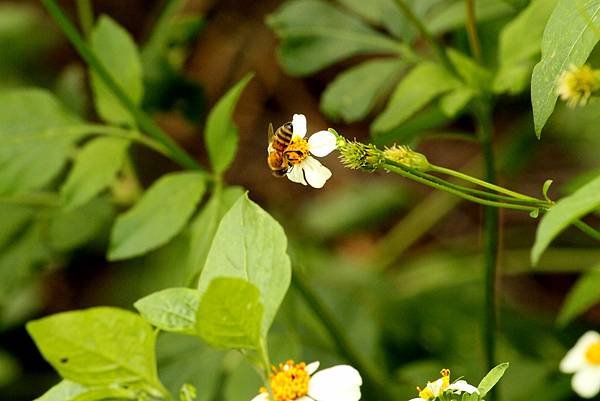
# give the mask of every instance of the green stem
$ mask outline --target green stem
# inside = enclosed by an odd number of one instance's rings
[[[481,180],[466,174],[464,174],[458,171],[430,164],[430,170],[439,173],[444,174],[461,179],[491,190],[508,195],[514,198],[526,201],[530,201],[537,202],[548,203],[544,201],[536,198],[521,194],[483,180]]]
[[[434,37],[417,15],[413,11],[410,6],[407,5],[404,0],[395,0],[397,5],[405,16],[415,27],[419,32],[434,49],[439,58],[449,71],[456,74],[456,70],[449,58],[444,47]]]
[[[81,29],[85,37],[89,38],[90,35],[93,28],[94,17],[93,10],[91,3],[91,0],[77,0],[77,7],[78,17],[80,24]]]
[[[264,383],[270,396],[270,400],[275,400],[270,382],[271,364],[268,352],[268,347],[266,343],[266,339],[262,338],[260,342],[259,351],[258,349],[260,360],[263,366],[262,374]]]
[[[91,49],[85,42],[75,27],[64,14],[54,0],[42,0],[42,2],[70,41],[82,57],[98,75],[109,89],[117,98],[123,107],[127,109],[135,119],[140,129],[147,134],[163,145],[169,153],[169,157],[178,163],[183,167],[194,170],[203,170],[201,166],[182,149],[142,110],[135,104],[112,77]]]
[[[539,208],[538,207],[521,205],[495,201],[484,199],[468,194],[460,190],[455,189],[450,186],[438,183],[416,174],[408,168],[391,160],[386,160],[385,168],[393,172],[415,181],[434,188],[443,191],[453,194],[467,200],[487,206],[490,206],[498,208],[505,208],[517,210],[528,211],[530,212]]]
[[[474,0],[466,0],[466,27],[468,35],[470,47],[473,55],[476,61],[481,64],[482,59],[481,52],[481,48],[476,25],[475,9],[474,4]]]
[[[592,238],[598,241],[600,241],[600,232],[595,229],[584,222],[580,220],[575,220],[572,224],[586,234]]]
[[[387,377],[383,371],[380,371],[359,353],[351,343],[346,334],[333,313],[323,302],[313,290],[300,273],[294,272],[292,279],[292,285],[302,297],[314,314],[321,322],[338,349],[339,353],[347,359],[376,390],[378,394],[381,394],[383,399],[390,400],[394,398],[386,384]]]
[[[9,204],[29,206],[38,207],[48,207],[52,208],[60,206],[60,198],[57,193],[45,192],[37,192],[35,193],[25,193],[12,195],[8,197],[0,196],[0,204]]]
[[[489,207],[484,209],[484,263],[485,273],[484,326],[483,331],[486,365],[487,371],[491,370],[496,364],[495,359],[497,315],[496,305],[497,295],[497,268],[499,233],[499,217],[498,210]],[[490,107],[486,100],[482,99],[474,106],[474,117],[476,121],[483,150],[485,178],[487,182],[494,184],[496,177],[494,156],[492,144],[492,137],[493,127]]]

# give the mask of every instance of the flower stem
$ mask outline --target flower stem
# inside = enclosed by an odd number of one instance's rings
[[[440,173],[444,174],[461,179],[491,190],[508,195],[512,197],[520,200],[537,202],[548,203],[542,200],[515,192],[497,185],[491,183],[462,173],[458,171],[430,164],[431,171]]]
[[[467,16],[466,21],[466,27],[468,35],[470,45],[473,56],[478,63],[481,63],[482,60],[480,43],[477,31],[475,13],[474,0],[465,0],[466,8],[466,12]]]
[[[77,7],[78,17],[80,24],[81,29],[85,37],[89,38],[93,27],[93,23],[94,19],[93,9],[91,4],[91,0],[77,0]]]
[[[131,113],[141,130],[163,145],[168,152],[169,157],[183,167],[194,170],[203,170],[203,168],[170,138],[143,110],[136,105],[113,78],[81,36],[73,24],[65,15],[57,4],[55,0],[42,0],[43,4],[81,56],[98,75],[123,106]]]
[[[469,194],[460,189],[456,189],[451,185],[442,184],[417,174],[413,170],[391,160],[387,159],[386,161],[385,168],[393,172],[415,181],[434,188],[443,191],[456,195],[464,199],[487,206],[512,209],[526,211],[532,211],[538,209],[538,207],[531,205],[522,205],[504,202],[494,201],[480,198]]]
[[[275,400],[270,382],[271,364],[268,351],[268,347],[266,343],[266,338],[262,338],[260,342],[259,348],[258,350],[261,363],[263,366],[262,374],[264,383],[269,395],[270,400]]]
[[[352,344],[333,313],[317,295],[299,272],[294,272],[292,279],[292,285],[302,297],[307,305],[313,311],[315,316],[320,320],[338,349],[339,353],[345,357],[365,378],[365,380],[371,384],[381,398],[388,400],[394,399],[394,397],[386,384],[387,380],[387,376],[383,371],[379,370],[360,354]]]
[[[575,220],[572,224],[584,233],[591,237],[592,238],[598,241],[600,241],[600,231],[597,230],[580,220]]]

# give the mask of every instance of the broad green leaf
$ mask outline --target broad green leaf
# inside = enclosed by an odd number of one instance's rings
[[[27,323],[27,329],[43,356],[58,372],[65,379],[90,386],[125,384],[135,388],[147,386],[160,390],[161,386],[157,376],[155,358],[155,334],[151,326],[136,314],[121,309],[109,307],[97,307],[84,310],[64,312]]]
[[[494,90],[499,93],[507,91],[514,94],[522,91],[528,85],[535,58],[540,53],[542,36],[547,22],[558,0],[534,0],[515,18],[502,29],[499,39],[500,43],[498,54],[500,65],[494,79]]]
[[[94,387],[96,388],[91,388],[84,392],[76,396],[72,401],[94,401],[117,400],[138,400],[144,397],[140,394],[136,394],[136,392],[127,389],[111,387]]]
[[[375,133],[389,131],[397,127],[404,122],[418,111],[440,95],[456,88],[460,86],[460,82],[453,77],[453,75],[440,65],[430,62],[423,62],[415,67],[412,71],[403,78],[396,88],[384,111],[377,117],[371,126],[371,130]]]
[[[290,261],[286,252],[287,240],[282,227],[266,212],[245,196],[241,196],[238,200],[222,219],[208,254],[206,263],[200,277],[198,287],[203,294],[213,279],[217,277],[231,277],[244,279],[255,285],[260,291],[261,302],[264,307],[264,312],[262,324],[262,336],[266,334],[288,289],[291,277]]]
[[[390,130],[379,132],[373,132],[371,129],[371,136],[375,144],[379,146],[388,145],[395,143],[409,143],[419,136],[426,132],[434,130],[442,127],[448,123],[449,119],[445,112],[441,108],[439,102],[434,102],[423,110],[417,113],[407,121],[401,125]]]
[[[576,283],[567,296],[558,316],[557,321],[560,325],[566,325],[573,319],[600,301],[600,265],[584,273]]]
[[[320,108],[330,118],[336,120],[340,119],[346,122],[354,122],[363,119],[370,112],[377,102],[388,94],[389,89],[397,80],[405,65],[400,59],[378,59],[365,62],[342,73],[327,87],[321,98]]]
[[[197,204],[205,191],[205,177],[202,173],[190,172],[180,172],[165,175],[155,182],[144,194],[138,203],[129,210],[118,217],[112,231],[108,257],[112,260],[119,260],[141,255],[166,243],[176,235],[184,226],[194,211]]]
[[[358,54],[373,54],[378,53],[397,54],[402,45],[375,30],[358,18],[325,1],[317,0],[292,0],[285,3],[267,18],[267,23],[282,41],[278,50],[279,60],[287,72],[292,75],[308,75],[339,61]]]
[[[213,108],[208,116],[205,129],[205,140],[209,158],[213,169],[217,174],[221,174],[227,169],[234,159],[237,150],[238,140],[238,130],[233,121],[233,114],[238,100],[242,92],[251,78],[253,74],[248,74],[228,91]]]
[[[468,87],[463,87],[454,90],[447,94],[442,96],[440,100],[440,108],[446,116],[451,117],[455,116],[476,96],[476,92],[472,89]]]
[[[406,18],[394,0],[373,0],[369,1],[359,0],[338,0],[338,2],[361,16],[371,24],[383,27],[395,36],[409,41],[414,38],[416,31],[410,22]],[[412,3],[415,1],[410,0],[405,2],[413,9]]]
[[[498,365],[493,368],[486,375],[481,381],[478,386],[479,393],[481,398],[485,397],[488,392],[493,388],[502,377],[509,366],[509,362],[505,362]]]
[[[222,277],[213,279],[204,292],[197,311],[196,329],[199,336],[211,346],[225,348],[242,348],[253,349],[258,348],[261,335],[261,324],[263,312],[263,306],[260,301],[260,293],[258,287],[243,279]]]
[[[434,12],[428,14],[424,20],[425,24],[430,31],[435,34],[457,29],[464,27],[466,16],[464,1],[457,1],[450,5],[441,7],[435,7]],[[514,8],[504,1],[492,0],[479,0],[475,2],[475,12],[478,23],[509,15],[514,12]]]
[[[41,134],[51,129],[62,129],[80,123],[77,118],[56,101],[52,94],[44,90],[31,88],[3,91],[0,95],[0,149],[0,194],[22,192],[40,188],[50,182],[62,169],[68,157],[73,141],[77,139],[79,135],[67,136],[55,136],[30,138],[30,134]]]
[[[115,213],[113,204],[105,197],[94,199],[86,204],[75,209],[69,210],[59,209],[49,217],[47,229],[48,243],[51,247],[59,251],[69,251],[89,242],[100,235],[105,233],[109,228]]]
[[[202,269],[206,261],[207,256],[215,234],[222,218],[225,214],[244,193],[243,188],[232,186],[226,188],[222,191],[213,192],[211,197],[206,204],[194,219],[190,222],[189,249],[187,283],[198,276],[197,275]]]
[[[13,237],[26,227],[26,226],[34,216],[34,211],[32,208],[21,205],[9,204],[4,204],[0,203],[0,222],[2,222],[2,228],[0,231],[0,250],[13,239]]]
[[[571,195],[561,199],[543,216],[537,229],[535,242],[531,252],[532,263],[536,265],[541,255],[556,236],[568,226],[576,220],[590,212],[596,209],[600,206],[600,175],[593,180],[580,188]]]
[[[109,186],[122,166],[125,155],[130,142],[126,139],[122,138],[108,137],[99,137],[88,142],[78,153],[73,167],[70,173],[60,191],[66,208],[75,208],[86,203],[103,190]]]
[[[102,15],[90,35],[91,47],[102,64],[125,93],[137,106],[141,103],[143,94],[142,68],[137,47],[130,34],[109,17]],[[113,124],[126,124],[130,126],[135,126],[135,119],[116,97],[95,72],[91,69],[91,80],[96,109],[102,119]]]
[[[531,94],[536,135],[540,137],[542,129],[553,111],[557,100],[556,86],[559,76],[572,64],[579,66],[584,64],[600,38],[597,27],[600,26],[600,0],[559,0],[546,26],[543,36],[541,48],[542,56],[541,61],[534,67],[531,83]]]
[[[35,399],[34,401],[72,401],[79,395],[87,391],[88,388],[80,384],[67,380],[63,380],[51,388],[45,393],[40,397]]]
[[[172,332],[179,332],[187,334],[195,334],[196,320],[196,315],[200,299],[200,294],[198,290],[186,288],[169,288],[164,290],[151,294],[135,302],[134,306],[146,320],[156,327],[162,330]]]
[[[480,65],[470,57],[456,50],[450,48],[448,51],[448,55],[458,74],[462,79],[472,90],[481,91],[485,91],[490,87],[492,78],[492,73],[488,70]]]

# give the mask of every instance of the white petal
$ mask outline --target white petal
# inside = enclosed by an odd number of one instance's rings
[[[301,165],[304,170],[304,174],[307,182],[311,186],[315,188],[322,188],[327,180],[333,175],[330,170],[322,165],[319,161],[310,156],[308,156]]]
[[[336,143],[337,139],[331,132],[327,131],[319,131],[311,136],[308,140],[309,150],[312,154],[318,157],[323,157],[327,155],[336,149]]]
[[[443,379],[440,378],[433,382],[428,382],[427,386],[426,387],[432,392],[435,397],[439,396],[442,393]]]
[[[268,401],[268,394],[266,393],[260,393],[260,394],[253,398],[251,401]]]
[[[293,135],[296,137],[304,138],[306,134],[307,130],[307,124],[306,117],[302,114],[294,114],[293,117],[292,121],[293,131]]]
[[[288,179],[294,182],[299,183],[303,185],[307,185],[304,174],[303,169],[300,165],[295,165],[288,171],[287,175]]]
[[[305,369],[309,375],[312,375],[318,370],[320,363],[318,360],[307,365]]]
[[[479,390],[474,386],[470,384],[469,384],[464,380],[458,380],[458,381],[449,385],[447,389],[450,390],[462,392],[466,392],[470,394],[475,393],[473,392],[479,393]]]
[[[408,401],[428,401],[422,398],[418,397],[416,398],[414,398]]]
[[[338,365],[333,367],[319,371],[312,376],[309,382],[309,386],[308,395],[313,398],[319,401],[359,401],[361,396],[360,387],[362,384],[362,379],[358,371],[349,365]]]
[[[600,334],[594,331],[589,331],[583,334],[571,350],[570,349],[560,363],[560,370],[565,373],[573,373],[589,365],[587,363],[585,357],[585,353],[589,346],[597,341],[600,341]]]
[[[293,401],[315,401],[311,398],[306,396],[302,396],[302,397],[296,399]]]
[[[584,398],[592,398],[600,392],[600,368],[590,368],[581,370],[574,375],[572,379],[572,386],[574,391],[579,395]]]

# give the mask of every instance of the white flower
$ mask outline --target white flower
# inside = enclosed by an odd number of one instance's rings
[[[451,384],[450,383],[450,372],[448,369],[444,369],[440,372],[442,377],[432,382],[428,382],[424,390],[417,386],[417,390],[419,393],[419,397],[411,399],[410,401],[429,401],[441,396],[444,392],[449,391],[456,394],[460,394],[464,392],[471,394],[474,393],[479,393],[479,391],[476,387],[469,384],[464,380],[459,380]]]
[[[592,398],[600,392],[600,333],[593,331],[588,331],[580,338],[572,349],[570,349],[560,363],[560,370],[565,373],[574,373],[571,384],[574,391],[580,396],[584,398]]]
[[[336,137],[330,131],[320,131],[314,134],[307,140],[304,139],[307,132],[307,126],[306,117],[301,114],[294,114],[292,122],[293,130],[292,140],[287,150],[298,150],[299,157],[295,160],[290,161],[292,165],[288,171],[287,176],[291,181],[311,186],[315,188],[322,188],[327,180],[332,176],[331,171],[314,158],[311,154],[318,157],[324,157],[336,149]]]
[[[319,362],[314,362],[307,365],[303,363],[296,364],[292,361],[288,361],[275,369],[270,378],[270,386],[276,401],[358,401],[361,397],[360,387],[363,383],[359,371],[348,365],[339,365],[316,372],[319,366]],[[270,401],[269,395],[266,389],[262,388],[261,393],[252,399],[252,401]]]

